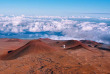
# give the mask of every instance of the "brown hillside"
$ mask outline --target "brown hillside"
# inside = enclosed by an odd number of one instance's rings
[[[9,39],[5,42],[22,42],[24,40],[18,39]]]
[[[89,46],[84,44],[79,41],[75,40],[55,40],[43,39],[40,39],[36,40],[31,40],[33,41],[28,40],[28,41],[23,40],[23,42],[9,42],[11,43],[4,41],[6,40],[1,40],[0,49],[0,50],[4,51],[6,49],[2,49],[5,47],[5,48],[9,48],[9,46],[13,46],[17,45],[17,47],[16,49],[12,47],[10,47],[9,51],[8,49],[5,51],[7,51],[5,55],[2,56],[2,60],[0,60],[0,74],[37,74],[110,74],[110,56],[110,52],[103,50],[99,50],[98,48],[94,48],[90,47]],[[64,45],[66,45],[66,48],[61,47]],[[99,53],[94,53],[96,51]],[[55,50],[57,49],[58,51]],[[4,45],[6,46],[3,46]],[[19,45],[21,46],[18,46]],[[21,48],[18,48],[19,47]]]
[[[55,49],[51,47],[45,43],[40,40],[33,40],[27,43],[27,44],[16,50],[11,51],[7,51],[10,53],[5,54],[7,55],[2,56],[2,59],[6,60],[10,59],[14,59],[21,56],[28,54],[35,54],[33,53],[37,54],[43,52],[49,52]]]

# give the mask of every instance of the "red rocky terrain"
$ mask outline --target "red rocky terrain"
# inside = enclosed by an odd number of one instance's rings
[[[68,40],[58,40],[44,39],[40,38],[42,39],[33,40],[29,40],[13,39],[0,39],[0,74],[38,74],[109,74],[110,72],[110,52],[105,50],[102,50],[97,47],[95,47],[96,45],[101,47],[103,45],[101,44],[96,42],[90,41],[86,41]],[[65,48],[64,46],[65,44]]]

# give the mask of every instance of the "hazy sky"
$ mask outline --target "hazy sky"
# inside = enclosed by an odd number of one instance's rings
[[[58,16],[56,15],[60,16],[64,16],[62,15],[68,16],[78,13],[105,13],[103,14],[108,13],[110,13],[110,0],[0,0],[0,14],[11,15],[22,15],[20,14],[29,15],[36,15],[45,16],[43,15]]]

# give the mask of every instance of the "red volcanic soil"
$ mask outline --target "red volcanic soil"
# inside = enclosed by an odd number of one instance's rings
[[[109,74],[110,72],[110,53],[109,51],[101,50],[100,50],[97,48],[88,47],[88,46],[84,44],[79,41],[75,40],[65,40],[63,41],[59,40],[43,39],[39,39],[37,40],[33,40],[29,41],[23,40],[24,41],[19,43],[23,46],[17,46],[20,48],[15,49],[11,49],[5,50],[8,52],[1,56],[0,65],[0,74],[36,74]],[[16,43],[17,44],[20,42],[10,42],[11,46]],[[4,41],[4,44],[10,43],[5,41]],[[61,47],[64,45],[67,47],[65,48]],[[97,53],[94,52],[98,51],[97,52]],[[0,44],[1,46],[1,42]]]
[[[24,40],[18,39],[9,39],[5,42],[22,42]]]
[[[75,40],[69,40],[64,43],[66,46],[71,46],[79,44],[79,41]]]
[[[94,41],[86,40],[79,40],[83,43],[88,44],[95,44],[93,45],[98,44],[100,44]]]
[[[24,46],[12,51],[13,52],[9,51],[9,53],[3,56],[2,59],[8,59],[6,60],[10,59],[14,59],[21,56],[28,54],[35,54],[33,53],[37,54],[45,52],[49,52],[53,50],[56,50],[45,43],[40,40],[33,40],[29,42],[25,45]]]
[[[47,43],[51,46],[52,46],[56,47],[60,49],[65,49],[66,50],[73,49],[74,51],[74,48],[81,47],[79,48],[84,48],[90,51],[92,51],[92,49],[88,46],[80,42],[81,41],[73,40],[61,41],[52,41],[51,39],[50,43]],[[64,44],[66,48],[63,48],[63,46]]]
[[[0,55],[5,54],[7,53],[7,51],[9,51],[9,50],[15,50],[26,44],[26,43],[28,43],[30,40],[22,40],[20,39],[22,42],[19,42],[19,41],[10,41],[10,39],[7,38],[2,38],[2,39],[0,39]],[[10,42],[7,42],[7,41],[10,41]],[[18,39],[19,40],[19,39]]]
[[[104,43],[99,43],[94,41],[86,40],[83,40],[79,41],[86,45],[93,48],[97,48],[101,50],[105,50],[110,51],[110,45],[102,44]]]
[[[83,40],[79,41],[91,47],[98,47],[102,46],[102,44],[94,41],[86,40]]]

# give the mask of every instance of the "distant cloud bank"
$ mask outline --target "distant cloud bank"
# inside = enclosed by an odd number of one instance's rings
[[[65,40],[69,39],[86,40],[91,40],[99,42],[104,42],[102,43],[110,44],[110,18],[101,17],[99,18],[95,18],[84,16],[80,17],[82,16],[77,17],[73,16],[69,17],[51,16],[23,16],[25,15],[19,16],[6,16],[0,15],[0,38],[22,38],[27,39],[27,38],[31,39],[38,38],[49,38],[57,40]]]

